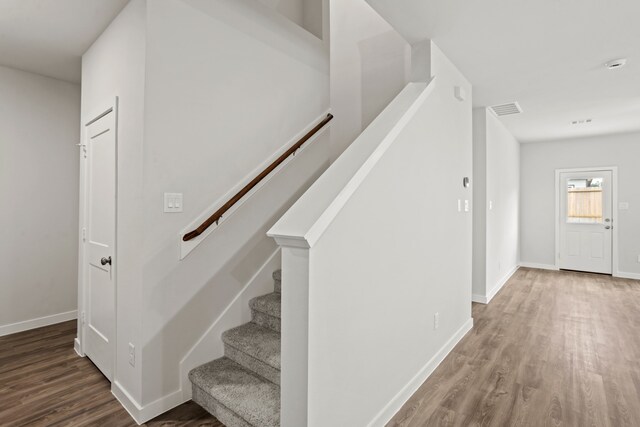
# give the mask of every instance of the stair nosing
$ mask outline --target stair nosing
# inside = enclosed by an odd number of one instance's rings
[[[215,362],[227,363],[230,362],[233,368],[239,370],[244,375],[253,377],[263,384],[280,390],[280,386],[270,381],[233,360],[225,356],[222,357],[195,368],[189,372],[189,379],[193,385],[199,388],[207,395],[236,415],[251,425],[254,425],[252,421],[248,420],[237,411],[238,410],[230,407],[213,394],[211,392],[204,381],[198,381],[198,379],[202,379],[202,377],[196,379],[193,372],[203,367],[211,364]],[[279,392],[277,396],[281,396]]]
[[[266,360],[261,359],[257,355],[249,353],[245,350],[240,348],[232,343],[237,343],[237,341],[234,341],[228,338],[228,334],[229,332],[237,329],[250,327],[251,328],[257,328],[261,332],[271,335],[277,335],[280,337],[279,333],[273,330],[257,324],[252,322],[248,322],[235,328],[230,329],[226,331],[222,334],[222,338],[223,344],[233,348],[233,349],[246,355],[257,361],[262,363],[279,371],[281,371],[281,366],[276,366]]]
[[[206,390],[199,386],[195,384],[193,384],[194,386],[199,388],[201,390],[206,394],[212,397],[217,403],[219,405],[223,407],[228,411],[232,413],[239,418],[251,426],[251,422],[241,415],[237,413],[237,412],[230,408],[219,400],[209,394]]]
[[[262,298],[269,297],[273,295],[277,296],[279,300],[281,297],[281,293],[277,292],[273,292],[268,294],[253,298],[249,301],[249,306],[251,310],[254,310],[264,314],[268,315],[277,319],[281,319],[281,312],[279,316],[276,316],[272,314],[265,310],[255,307],[255,305],[254,301],[259,299]]]

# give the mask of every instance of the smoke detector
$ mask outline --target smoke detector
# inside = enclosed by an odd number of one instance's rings
[[[626,65],[627,59],[625,58],[619,58],[621,59],[616,59],[605,63],[605,67],[611,70],[616,69],[622,68]]]
[[[517,102],[510,102],[512,103],[503,104],[489,107],[497,116],[502,116],[522,113],[522,109]]]

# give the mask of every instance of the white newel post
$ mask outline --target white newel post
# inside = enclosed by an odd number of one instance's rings
[[[309,246],[304,239],[279,236],[273,236],[282,249],[281,333],[281,427],[299,427],[308,425],[308,384],[309,296]]]

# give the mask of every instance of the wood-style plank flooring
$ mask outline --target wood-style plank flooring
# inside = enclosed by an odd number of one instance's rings
[[[25,426],[88,426],[125,427],[137,425],[110,392],[110,383],[88,359],[78,357],[73,348],[73,341],[76,334],[76,320],[7,336],[0,338],[0,426],[14,427]],[[151,426],[195,426],[224,427],[221,423],[195,404],[190,402],[156,418],[144,425]]]
[[[520,269],[488,305],[473,304],[474,327],[388,425],[393,426],[640,426],[640,282],[591,274]],[[78,357],[73,350],[76,322],[72,321],[0,338],[0,426],[135,426],[134,422],[111,394],[109,383],[88,359]],[[222,427],[220,423],[195,404],[189,402],[149,422],[147,426],[199,426]]]
[[[640,281],[617,279],[608,276],[571,272],[556,272],[521,268],[488,305],[473,304],[474,327],[390,422],[388,426],[548,426],[605,427],[640,426]]]

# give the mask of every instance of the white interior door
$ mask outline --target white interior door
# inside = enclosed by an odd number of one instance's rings
[[[112,381],[115,343],[115,285],[114,270],[115,260],[116,204],[116,111],[114,109],[86,126],[87,167],[86,182],[86,205],[85,274],[85,299],[84,352],[104,374],[108,379]]]
[[[560,268],[564,269],[608,274],[612,274],[612,229],[614,225],[612,219],[612,171],[608,170],[600,171],[570,172],[560,174]]]

